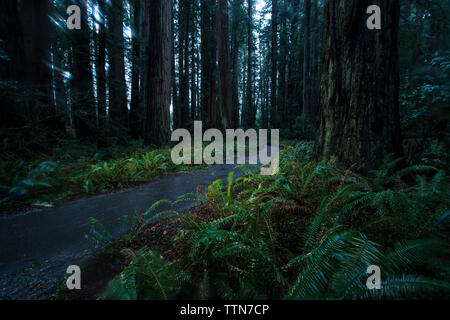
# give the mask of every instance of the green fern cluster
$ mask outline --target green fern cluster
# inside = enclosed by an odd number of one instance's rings
[[[205,195],[188,195],[178,200],[199,200],[202,209],[196,215],[165,212],[180,219],[183,226],[173,240],[177,258],[172,261],[151,250],[145,249],[136,253],[127,269],[112,282],[104,298],[136,298],[169,299],[177,298],[264,299],[354,299],[440,297],[449,295],[449,284],[447,228],[449,203],[447,178],[444,172],[427,166],[417,166],[395,171],[398,160],[390,158],[377,170],[365,177],[327,165],[313,165],[307,162],[310,155],[310,145],[302,144],[284,146],[280,174],[273,177],[260,176],[255,170],[241,168],[247,173],[236,180],[231,172],[225,184],[219,180],[212,184]],[[380,266],[382,274],[382,290],[367,290],[367,268],[372,265]]]

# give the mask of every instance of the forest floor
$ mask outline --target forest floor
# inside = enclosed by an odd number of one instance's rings
[[[38,299],[51,297],[66,277],[66,270],[69,265],[85,265],[96,249],[86,238],[90,228],[89,218],[93,217],[103,224],[115,236],[119,234],[119,219],[125,215],[130,215],[134,212],[141,213],[148,209],[154,202],[164,199],[175,201],[179,197],[186,194],[200,192],[217,179],[226,179],[230,171],[236,171],[233,165],[218,165],[178,175],[165,177],[147,184],[118,192],[93,196],[70,201],[60,201],[50,208],[25,212],[12,216],[6,216],[0,217],[0,241],[3,247],[0,253],[0,299]],[[174,204],[161,206],[153,215],[162,210],[172,210],[181,211],[189,209],[196,204],[192,201],[187,201]],[[237,170],[236,176],[243,174]]]

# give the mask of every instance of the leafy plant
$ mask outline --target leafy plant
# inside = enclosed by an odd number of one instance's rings
[[[9,186],[0,186],[5,191],[6,195],[0,202],[1,203],[10,200],[18,199],[23,198],[40,189],[45,189],[52,188],[52,185],[49,181],[49,175],[55,172],[57,165],[57,163],[47,161],[39,163],[35,167],[28,171],[25,177],[21,177],[20,174],[22,167],[26,164],[23,162],[21,162],[16,169],[16,175],[11,185]]]

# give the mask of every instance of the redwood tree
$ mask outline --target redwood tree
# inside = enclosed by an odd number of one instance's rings
[[[222,128],[232,128],[232,108],[231,85],[230,55],[229,34],[228,9],[228,0],[218,0],[218,44],[219,66],[219,80],[220,104],[222,116]]]
[[[310,109],[310,83],[312,80],[310,76],[310,44],[311,30],[310,26],[311,14],[311,0],[305,0],[304,3],[304,52],[303,59],[304,57],[303,70],[303,115],[309,115],[311,110]]]
[[[277,126],[277,110],[278,112],[277,103],[277,86],[278,64],[278,0],[272,0],[272,12],[271,31],[272,29],[271,38],[271,83],[270,90],[271,118],[271,127],[273,128]]]
[[[70,30],[73,35],[72,50],[73,54],[72,63],[72,71],[73,75],[71,81],[73,105],[72,106],[77,137],[86,138],[91,138],[96,129],[95,111],[94,96],[93,77],[90,56],[90,38],[88,22],[88,9],[85,1],[79,0],[75,3],[81,7],[81,30]]]
[[[111,0],[111,4],[109,9],[108,22],[109,36],[108,43],[109,73],[109,112],[110,118],[115,124],[127,129],[128,125],[128,115],[126,91],[124,49],[123,24],[124,15],[123,0]]]
[[[19,14],[21,18],[23,40],[24,46],[24,61],[23,66],[26,86],[31,90],[26,97],[29,113],[34,119],[43,111],[46,113],[52,112],[53,102],[51,67],[51,54],[50,50],[51,38],[51,25],[49,17],[50,1],[27,0],[29,1],[19,1]]]
[[[4,126],[19,126],[23,124],[23,119],[27,115],[22,104],[18,104],[15,98],[19,94],[13,94],[10,89],[15,87],[24,78],[23,59],[23,35],[20,23],[17,23],[19,20],[18,0],[0,1],[0,51],[5,57],[0,58],[0,81],[10,85],[0,87],[0,95],[2,99],[2,105],[0,109],[0,123]]]
[[[172,5],[170,0],[152,0],[150,4],[149,13],[149,28],[151,31],[149,35],[148,58],[148,99],[146,109],[146,117],[145,140],[146,144],[163,145],[169,141],[170,127],[171,76],[172,58],[172,45],[171,16]]]
[[[363,172],[376,168],[388,153],[402,154],[399,115],[399,84],[398,61],[399,0],[329,0],[325,6],[322,72],[320,95],[321,115],[319,121],[319,130],[314,153],[319,160],[332,161],[345,168],[351,168]],[[382,14],[382,30],[369,30],[366,25],[366,8],[374,4],[380,6]]]
[[[204,127],[216,127],[216,64],[217,56],[216,25],[216,7],[215,0],[201,0],[201,72],[201,116]]]

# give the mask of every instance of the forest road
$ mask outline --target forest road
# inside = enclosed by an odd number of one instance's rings
[[[169,176],[141,186],[114,193],[98,195],[83,199],[61,203],[54,207],[36,211],[28,212],[8,217],[0,217],[0,299],[17,298],[30,298],[20,293],[27,288],[32,289],[36,286],[42,289],[49,289],[64,280],[67,267],[71,265],[82,265],[92,253],[93,245],[84,237],[90,230],[89,218],[93,217],[99,220],[112,234],[117,234],[119,226],[119,217],[131,214],[135,211],[139,213],[144,212],[155,202],[161,199],[176,200],[179,196],[196,191],[198,187],[205,188],[218,178],[226,181],[229,171],[235,171],[235,178],[243,173],[233,165],[215,165],[203,169],[189,172],[175,176]],[[173,205],[170,209],[182,211],[194,206],[195,202],[183,202]],[[168,208],[164,205],[152,214]],[[276,149],[268,147],[267,151],[272,152]]]

